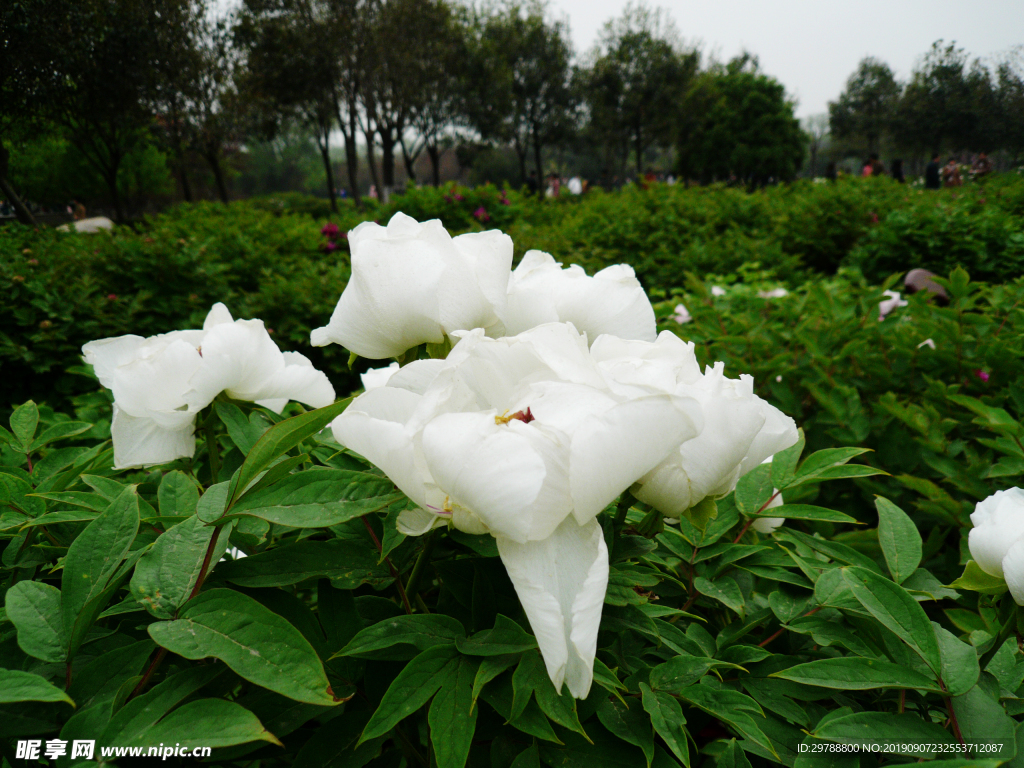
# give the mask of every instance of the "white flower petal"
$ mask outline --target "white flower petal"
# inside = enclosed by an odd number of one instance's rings
[[[399,513],[396,523],[396,527],[399,532],[408,536],[420,536],[436,528],[447,525],[447,519],[440,515],[421,508],[404,510]]]
[[[172,428],[179,427],[183,421],[190,421],[192,417],[187,415],[188,405],[184,395],[192,378],[200,368],[202,360],[196,347],[183,340],[175,340],[166,345],[159,336],[154,343],[149,340],[136,351],[141,355],[117,367],[113,373],[111,390],[117,403],[124,412],[133,416],[155,418],[163,427]],[[198,410],[211,402],[212,398],[197,404],[194,410]]]
[[[151,418],[130,416],[114,403],[111,432],[114,448],[114,469],[160,465],[181,458],[192,457],[195,451],[194,418],[184,425],[174,429],[163,428]]]
[[[359,375],[365,391],[369,391],[379,387],[385,386],[393,375],[399,371],[399,365],[396,361],[386,367],[370,369]]]
[[[1003,577],[1015,602],[1019,605],[1024,605],[1024,539],[1018,539],[1008,550],[1002,561],[1001,566],[1003,573]]]
[[[494,411],[483,413],[453,413],[441,415],[429,422],[422,432],[422,449],[427,468],[439,487],[450,496],[452,504],[472,511],[494,533],[519,542],[547,538],[571,510],[566,449],[558,441],[558,436],[535,425],[513,420],[506,424],[496,424]]]
[[[581,525],[592,519],[632,484],[663,461],[670,452],[683,442],[696,436],[703,427],[703,413],[697,400],[667,395],[653,395],[617,405],[600,415],[588,418],[573,434],[570,463],[570,474],[574,516]]]
[[[521,544],[502,537],[497,538],[498,549],[537,639],[550,678],[559,692],[564,681],[573,697],[587,698],[592,683],[598,631],[609,575],[608,554],[601,527],[595,519],[580,527],[573,518],[566,518],[548,539]]]
[[[993,576],[1004,577],[1002,562],[1011,547],[1024,537],[1024,489],[1013,488],[997,492],[976,505],[975,511],[971,515],[973,527],[969,534],[969,548],[972,557],[983,571]]]

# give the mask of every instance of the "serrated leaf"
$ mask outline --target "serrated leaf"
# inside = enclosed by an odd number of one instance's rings
[[[150,624],[147,629],[151,637],[161,646],[188,659],[218,658],[244,679],[297,701],[327,706],[337,703],[315,650],[294,625],[249,597],[229,589],[213,589],[202,593],[187,603],[177,620]]]

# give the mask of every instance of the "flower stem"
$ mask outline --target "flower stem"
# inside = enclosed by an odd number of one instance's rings
[[[422,549],[418,556],[406,585],[406,593],[411,598],[415,598],[417,594],[421,577],[427,562],[435,545],[439,530],[435,529],[427,535],[426,540]]]
[[[220,462],[219,447],[213,423],[216,419],[211,411],[211,415],[203,422],[203,430],[207,451],[211,474],[211,485],[216,484],[218,481],[220,470]]]
[[[412,614],[413,612],[407,593],[402,583],[400,575],[389,557],[383,555],[383,548],[381,542],[369,521],[364,516],[360,518],[378,549],[388,567],[391,574],[395,581],[395,585],[403,605],[403,607],[407,614]]]
[[[632,504],[634,498],[630,492],[626,489],[621,496],[616,509],[616,514],[614,520],[614,527],[617,532],[621,530],[625,523],[628,511]]]

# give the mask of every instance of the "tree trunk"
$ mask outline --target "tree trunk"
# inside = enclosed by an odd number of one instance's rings
[[[372,183],[377,192],[379,200],[381,186],[375,159],[374,154],[374,130],[368,129],[363,132],[367,143],[367,161]]]
[[[395,168],[394,145],[393,135],[390,129],[377,128],[381,139],[382,147],[381,167],[382,187],[380,194],[381,202],[388,202],[390,195],[394,188],[394,172]]]
[[[440,170],[439,166],[440,150],[436,144],[428,144],[426,148],[431,165],[432,183],[435,188],[440,186]]]
[[[213,172],[219,198],[223,204],[227,205],[229,201],[228,195],[221,165],[219,159],[219,153],[212,150],[207,150],[204,155]]]
[[[358,156],[355,138],[355,129],[353,125],[351,132],[344,131],[347,172],[351,193],[356,207],[360,206],[360,193],[358,183]]]
[[[118,168],[119,162],[114,164],[113,168],[104,173],[104,177],[111,195],[111,200],[115,214],[115,218],[118,223],[124,223],[126,217],[124,211],[117,184]]]
[[[514,144],[514,149],[517,155],[519,163],[520,176],[522,180],[522,183],[525,183],[527,178],[526,167],[526,147],[521,145],[517,138]],[[539,188],[539,196],[543,198],[543,177],[538,178]]]
[[[318,136],[318,145],[324,166],[327,186],[328,190],[331,210],[334,214],[338,212],[336,196],[334,175],[329,153],[329,129],[321,132]]]
[[[542,153],[542,146],[535,134],[533,142],[534,160],[538,178],[539,180],[543,180]]]
[[[0,191],[10,202],[14,208],[16,217],[20,223],[34,227],[37,223],[32,214],[24,204],[9,183],[7,179],[9,157],[9,153],[0,140]]]
[[[192,191],[183,158],[179,162],[179,179],[182,189],[183,197],[185,201],[190,203],[194,200]]]
[[[643,178],[643,153],[642,132],[642,128],[638,125],[636,136],[636,145],[635,149],[636,155],[637,179],[637,183],[640,184]]]
[[[404,139],[401,139],[400,141],[404,163],[408,179],[415,183],[416,179],[416,175],[414,169],[414,159],[408,151]]]

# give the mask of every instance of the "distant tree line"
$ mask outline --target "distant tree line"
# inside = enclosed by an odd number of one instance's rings
[[[844,143],[847,149],[867,154],[878,152],[885,147],[917,158],[935,152],[957,154],[1004,151],[1015,166],[1024,152],[1024,49],[1019,48],[1006,54],[990,66],[978,59],[971,61],[965,50],[938,40],[923,57],[907,81],[900,82],[886,63],[871,57],[862,60],[837,100],[829,104],[829,124],[832,138]]]

